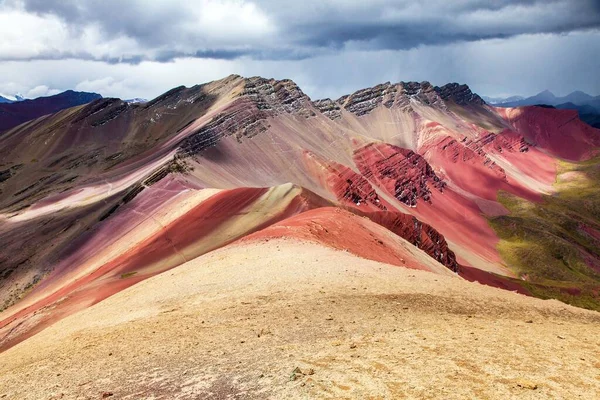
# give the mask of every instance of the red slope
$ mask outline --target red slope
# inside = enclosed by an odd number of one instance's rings
[[[422,157],[410,151],[381,143],[366,145],[355,152],[355,161],[364,176],[366,176],[390,196],[397,199],[402,207],[412,206],[409,210],[421,220],[433,226],[449,240],[462,245],[492,263],[498,263],[500,259],[495,248],[498,239],[483,216],[477,204],[449,188],[441,181]],[[406,187],[410,192],[409,196],[405,195]]]
[[[394,212],[361,212],[366,218],[338,208],[326,207],[327,202],[308,192],[300,191],[289,200],[285,200],[285,192],[273,200],[282,204],[281,211],[270,216],[259,205],[270,191],[262,188],[245,188],[222,191],[210,197],[135,245],[127,247],[126,251],[92,269],[87,261],[99,248],[108,247],[117,241],[130,241],[127,236],[134,226],[144,223],[144,218],[186,201],[185,193],[191,188],[186,182],[168,177],[146,190],[116,212],[115,216],[103,224],[83,246],[78,246],[70,257],[54,269],[53,273],[29,295],[27,304],[12,312],[0,324],[0,331],[4,336],[0,345],[0,349],[8,348],[72,313],[88,307],[136,283],[181,264],[206,252],[245,236],[244,240],[273,237],[291,237],[314,241],[367,258],[405,267],[447,273],[458,268],[454,256],[443,237],[433,229],[410,215]],[[237,216],[253,215],[251,224],[246,227],[233,219]],[[205,239],[210,239],[208,246],[196,246]],[[222,228],[232,223],[237,224],[235,230]],[[226,234],[225,238],[219,234],[217,229]],[[425,251],[415,251],[413,245]]]
[[[199,255],[229,243],[246,234],[258,230],[275,222],[313,207],[326,204],[313,195],[298,195],[285,204],[282,212],[270,216],[259,209],[253,211],[260,198],[266,194],[269,189],[255,188],[242,188],[225,191],[215,194],[155,233],[110,261],[87,273],[78,269],[78,265],[85,265],[85,259],[94,253],[93,245],[106,245],[115,238],[104,235],[122,234],[124,238],[127,232],[119,231],[118,225],[130,227],[133,221],[146,212],[151,213],[182,192],[174,189],[166,199],[154,196],[159,189],[144,191],[132,202],[118,212],[119,216],[105,225],[87,244],[78,249],[72,257],[56,269],[28,298],[38,298],[35,302],[13,313],[0,321],[0,334],[6,335],[0,344],[0,350],[5,349],[40,331],[54,322],[72,313],[90,306],[142,280],[163,272]],[[213,235],[214,230],[220,228],[237,215],[256,214],[255,222],[229,231],[225,237]],[[23,332],[10,333],[36,314],[34,326],[25,327]],[[210,245],[195,249],[194,244],[205,239],[211,239]]]
[[[423,253],[418,256],[397,244],[398,236],[392,234],[381,226],[367,218],[363,218],[348,211],[331,207],[327,207],[308,211],[275,224],[254,234],[245,237],[242,241],[248,241],[287,237],[296,238],[304,240],[314,241],[339,250],[348,251],[360,257],[403,267],[440,273],[448,270],[440,264],[431,261],[427,263],[430,258]]]
[[[579,120],[577,110],[563,110],[533,106],[518,108],[495,108],[496,111],[530,142],[559,158],[576,161],[587,160],[598,154],[598,148],[600,144],[600,130],[592,127]]]
[[[531,200],[538,200],[544,188],[555,180],[556,157],[579,159],[593,156],[599,133],[574,120],[571,115],[534,107],[515,111],[468,105],[462,111],[475,115],[482,128],[451,111],[430,87],[423,101],[417,84],[404,85],[402,91],[389,84],[386,90],[365,91],[340,105],[333,120],[318,111],[293,83],[253,78],[247,81],[237,77],[227,84],[213,83],[213,101],[204,89],[176,90],[154,105],[120,114],[108,106],[101,117],[105,125],[88,124],[97,120],[95,112],[88,117],[85,131],[76,123],[50,148],[63,150],[72,143],[94,143],[96,137],[111,137],[115,152],[129,136],[148,141],[141,152],[132,152],[119,164],[106,163],[93,177],[101,180],[121,177],[127,171],[147,168],[150,162],[163,163],[157,157],[176,154],[192,164],[191,175],[209,187],[226,188],[277,185],[292,181],[355,209],[449,265],[455,250],[459,261],[476,260],[460,271],[464,277],[510,288],[504,279],[478,270],[488,268],[508,275],[496,250],[498,239],[487,223],[486,216],[506,212],[495,200],[500,189]],[[199,251],[194,246],[221,229],[238,229],[227,222],[250,211],[267,189],[233,189],[219,194],[190,211],[184,220],[180,218],[92,271],[79,269],[96,250],[113,242],[111,235],[119,236],[143,219],[156,214],[189,188],[167,179],[119,210],[89,236],[83,246],[77,246],[68,262],[62,263],[31,295],[41,297],[36,306],[43,308],[62,298],[51,293],[67,294],[67,301],[58,303],[55,315],[64,315],[98,301],[140,279],[172,267],[188,258],[181,249],[186,249],[192,257],[312,207],[305,199],[290,203],[289,208],[223,240]],[[373,232],[381,229],[346,212],[320,211],[273,225],[260,234],[285,234],[313,240],[366,257],[395,264],[409,256]],[[436,228],[448,241],[439,242],[426,228],[404,229],[415,221],[412,215]],[[34,212],[61,199],[61,195],[44,199],[24,212]],[[402,137],[406,149],[373,140]],[[314,223],[324,226],[340,235],[325,235]],[[194,104],[197,99],[207,100],[205,105],[186,108],[180,104]],[[23,145],[27,129],[12,138]],[[35,140],[45,139],[45,131],[41,125]],[[169,124],[156,123],[154,116],[169,119]],[[171,110],[186,110],[184,120]],[[49,163],[55,155],[49,150],[44,156]],[[17,160],[30,160],[29,152]],[[369,136],[374,127],[382,132]],[[138,273],[121,280],[128,272]],[[497,129],[498,135],[483,129]],[[78,193],[77,185],[68,194]]]

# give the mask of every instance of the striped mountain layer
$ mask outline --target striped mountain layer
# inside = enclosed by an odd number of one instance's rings
[[[449,84],[438,88],[426,82],[387,83],[336,99],[312,100],[292,81],[230,76],[221,80],[189,88],[178,87],[146,103],[134,104],[107,98],[38,118],[8,130],[0,136],[0,295],[0,349],[7,349],[69,315],[74,314],[152,276],[163,273],[218,248],[235,244],[294,238],[390,265],[450,275],[542,298],[551,297],[596,310],[600,305],[600,206],[598,198],[600,131],[581,122],[574,111],[534,107],[492,108],[465,85]]]

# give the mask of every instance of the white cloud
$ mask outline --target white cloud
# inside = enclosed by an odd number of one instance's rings
[[[145,1],[106,1],[73,4],[72,8],[84,10],[85,21],[70,21],[62,15],[48,12],[31,13],[24,6],[24,2],[14,1],[0,2],[0,60],[60,59],[69,58],[101,60],[113,62],[152,60],[179,55],[193,55],[200,51],[242,51],[274,41],[276,30],[272,20],[253,3],[241,0],[207,0],[174,2],[161,0]],[[92,3],[101,4],[98,10],[85,6]],[[69,1],[65,0],[64,5],[69,6]],[[111,12],[101,12],[107,9]]]
[[[57,89],[52,89],[45,85],[39,85],[27,91],[24,95],[25,98],[34,99],[32,98],[51,96],[60,93],[61,91]]]
[[[600,31],[593,30],[562,35],[548,34],[523,34],[506,38],[421,45],[408,49],[382,49],[370,41],[350,40],[341,48],[313,52],[309,58],[295,59],[288,54],[301,51],[315,44],[292,45],[285,23],[306,27],[295,33],[297,41],[312,39],[310,27],[318,22],[335,34],[342,35],[342,29],[362,20],[395,23],[412,15],[420,21],[436,20],[440,15],[427,15],[425,5],[415,3],[404,9],[394,6],[403,2],[378,0],[374,3],[309,0],[306,4],[292,3],[285,9],[278,7],[276,14],[266,12],[280,3],[267,0],[257,2],[224,0],[183,1],[176,4],[159,0],[150,2],[106,0],[89,0],[84,3],[67,0],[60,2],[65,8],[62,19],[42,8],[36,13],[26,12],[22,5],[24,0],[0,1],[0,58],[20,59],[45,54],[47,59],[0,61],[0,93],[10,94],[72,89],[100,92],[103,96],[152,98],[175,86],[195,84],[221,78],[231,73],[293,79],[313,98],[334,97],[385,81],[427,80],[437,85],[455,81],[468,84],[482,95],[533,94],[547,88],[561,95],[576,89],[600,95],[600,56]],[[114,62],[141,54],[150,59],[168,51],[183,52],[214,48],[243,49],[258,45],[268,48],[282,46],[289,57],[279,59],[245,56],[229,59],[177,57],[168,62],[142,61],[136,64]],[[73,4],[106,4],[94,10],[97,15],[67,16],[77,8]],[[457,4],[436,0],[441,12],[456,12]],[[495,15],[492,11],[483,11],[473,21],[489,20]],[[496,11],[507,18],[519,10],[513,7]],[[543,15],[543,9],[527,9],[528,16]],[[338,27],[324,23],[328,18],[337,23],[343,20],[346,24]],[[53,1],[38,0],[39,7],[45,7]],[[464,0],[461,4],[471,4],[476,0]],[[557,0],[552,3],[565,5],[564,0]],[[101,13],[112,12],[110,19]],[[110,58],[110,63],[96,60]]]
[[[3,60],[36,58],[43,56],[48,56],[53,49],[58,52],[61,51],[55,47],[57,44],[61,45],[68,40],[67,26],[56,17],[52,16],[42,17],[27,13],[20,10],[5,10],[0,9],[0,48],[0,56]]]
[[[0,47],[0,60],[52,59],[69,58],[101,60],[114,62],[164,61],[187,57],[231,59],[246,55],[258,59],[290,59],[337,53],[340,49],[381,50],[404,50],[426,45],[440,45],[494,38],[508,38],[516,35],[546,33],[563,33],[600,27],[600,8],[595,0],[551,0],[545,1],[523,0],[498,1],[468,0],[455,1],[437,0],[414,1],[410,0],[374,0],[370,1],[310,0],[283,3],[279,0],[126,0],[4,0],[0,5]]]

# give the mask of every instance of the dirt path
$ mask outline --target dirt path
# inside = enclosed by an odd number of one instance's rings
[[[266,242],[227,246],[132,287],[92,307],[67,318],[0,355],[0,399],[72,399],[101,398],[136,399],[337,398],[362,399],[567,398],[600,399],[600,315],[552,301],[539,300],[445,276],[393,267],[315,245],[291,240],[272,240]]]

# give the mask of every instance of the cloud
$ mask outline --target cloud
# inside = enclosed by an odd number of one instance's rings
[[[26,98],[31,99],[39,97],[43,97],[55,95],[61,92],[60,90],[56,89],[52,89],[45,85],[39,85],[27,91],[24,96]]]
[[[111,63],[138,63],[145,60],[168,61],[179,57],[231,58],[260,51],[274,36],[275,30],[269,18],[253,3],[241,0],[207,0],[174,2],[161,0],[149,1],[91,0],[87,1],[65,0],[58,1],[16,0],[7,0],[0,4],[0,37],[9,38],[0,44],[0,60],[59,59],[71,58],[105,61]]]
[[[261,60],[298,60],[346,51],[406,50],[423,46],[441,45],[492,39],[503,39],[526,34],[559,34],[584,30],[597,30],[600,26],[600,6],[597,0],[464,0],[458,1],[436,0],[359,0],[305,0],[301,2],[287,2],[283,7],[280,0],[182,0],[175,2],[168,0],[86,0],[4,0],[0,5],[0,37],[11,39],[0,42],[0,60],[57,59],[70,58],[132,64],[148,61],[165,62],[184,57],[223,59],[229,60],[244,57]]]
[[[152,98],[173,87],[183,84],[188,86],[220,78],[232,73],[294,79],[312,98],[334,97],[386,81],[427,80],[439,85],[455,81],[468,84],[483,95],[532,94],[547,89],[563,95],[577,88],[595,94],[600,94],[600,21],[600,3],[596,0],[409,0],[307,0],[282,4],[279,0],[151,0],[0,0],[0,93],[48,94],[58,90],[74,89],[98,92],[105,96]]]
[[[349,50],[297,60],[259,60],[246,57],[226,60],[191,58],[180,58],[168,63],[147,61],[136,64],[108,64],[100,61],[71,59],[65,60],[42,60],[0,63],[0,93],[26,93],[31,88],[42,85],[60,90],[73,89],[98,92],[105,96],[126,98],[141,97],[151,99],[172,88],[181,85],[190,86],[221,78],[233,73],[245,76],[259,76],[294,79],[312,99],[327,97],[335,98],[359,89],[387,81],[428,81],[438,85],[456,81],[469,84],[473,90],[483,95],[532,95],[548,88],[560,96],[577,89],[596,95],[600,94],[600,58],[594,55],[600,54],[600,33],[584,32],[564,35],[525,35],[508,39],[495,39],[473,42],[426,46],[405,50]]]
[[[117,80],[111,76],[98,79],[90,80],[85,80],[80,82],[75,86],[75,90],[80,91],[92,92],[99,93],[122,93],[127,86],[125,80]]]

